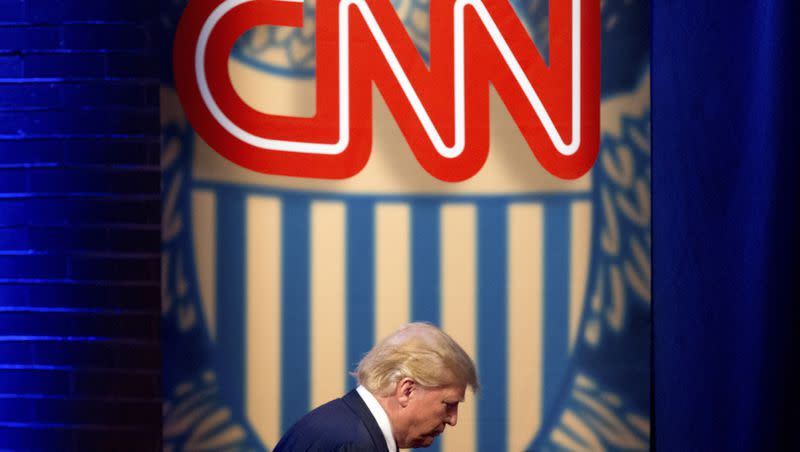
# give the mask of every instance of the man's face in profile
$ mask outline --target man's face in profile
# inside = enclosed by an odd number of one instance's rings
[[[462,386],[449,386],[431,389],[415,386],[410,395],[408,404],[403,411],[403,422],[394,432],[397,437],[398,446],[402,448],[414,448],[430,446],[436,437],[444,431],[446,425],[455,426],[457,422],[458,406],[464,399],[466,387]]]

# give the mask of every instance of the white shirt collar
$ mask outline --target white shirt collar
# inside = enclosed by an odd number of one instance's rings
[[[390,452],[396,452],[397,450],[396,444],[388,417],[385,411],[374,396],[364,387],[359,385],[356,390],[367,406],[382,431],[387,447]]]

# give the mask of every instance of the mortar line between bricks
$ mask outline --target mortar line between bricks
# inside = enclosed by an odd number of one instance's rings
[[[7,28],[47,28],[74,27],[77,29],[91,29],[91,27],[129,27],[129,29],[136,29],[146,31],[154,31],[161,25],[159,21],[150,21],[146,20],[136,21],[71,21],[61,22],[43,21],[37,22],[25,21],[21,22],[4,20],[0,22],[0,29]]]
[[[0,200],[5,199],[68,199],[91,200],[128,201],[161,201],[161,195],[149,194],[125,195],[108,192],[64,193],[53,192],[43,193],[32,193],[28,192],[20,193],[8,193],[0,192]]]
[[[119,104],[102,107],[98,106],[80,106],[71,109],[59,106],[55,108],[48,106],[20,107],[0,107],[0,112],[5,113],[32,113],[41,112],[64,113],[98,112],[119,113],[144,113],[155,114],[159,113],[159,108],[154,106],[144,107],[140,105],[134,105]]]
[[[159,345],[160,341],[129,339],[131,338],[115,338],[96,336],[44,336],[22,335],[0,335],[0,343],[7,342],[83,342],[122,345]]]
[[[36,430],[51,429],[79,430],[94,431],[102,430],[103,431],[149,431],[158,431],[160,424],[156,426],[149,424],[145,424],[140,426],[136,426],[113,424],[91,424],[49,423],[27,422],[14,422],[0,421],[0,427],[9,428],[34,429]]]
[[[160,224],[131,224],[121,223],[117,224],[113,223],[89,224],[42,224],[20,223],[10,223],[6,224],[0,224],[0,229],[17,229],[21,228],[40,229],[55,229],[78,230],[95,230],[100,229],[104,230],[109,229],[113,231],[118,231],[122,230],[129,231],[152,231],[150,232],[160,231],[161,227]]]
[[[91,374],[98,373],[102,374],[109,373],[120,373],[128,375],[137,375],[153,377],[157,377],[161,375],[160,369],[153,370],[134,368],[114,368],[96,367],[76,366],[54,365],[30,365],[8,364],[0,364],[0,372],[5,371],[23,371],[44,372],[48,373],[53,372],[63,372],[73,374],[81,374],[86,373]]]
[[[67,21],[58,22],[52,21],[0,21],[0,28],[11,27],[28,27],[57,26],[104,25],[130,25],[136,27],[145,28],[159,25],[159,17],[153,17],[155,18],[132,21],[120,20],[115,20]]]
[[[14,278],[0,278],[0,285],[16,285],[21,284],[32,285],[36,284],[49,285],[78,285],[95,286],[118,287],[152,287],[161,288],[160,282],[152,281],[138,281],[122,280],[118,281],[112,280],[95,280],[55,279]]]
[[[70,49],[50,48],[34,49],[12,48],[0,48],[0,56],[15,56],[38,55],[125,55],[148,56],[157,58],[159,55],[158,51],[154,49],[128,48],[120,48],[116,49],[112,48],[94,49],[89,48],[85,49]]]
[[[98,78],[94,77],[72,78],[66,79],[62,78],[56,79],[43,77],[31,78],[25,78],[15,77],[13,78],[0,78],[0,86],[38,85],[45,84],[57,84],[61,86],[81,85],[96,84],[105,86],[126,87],[143,87],[155,89],[160,87],[160,83],[142,83],[141,79],[123,78]]]
[[[104,250],[86,250],[85,248],[73,249],[51,250],[29,249],[9,249],[5,248],[0,250],[0,256],[56,256],[86,258],[111,259],[125,259],[136,260],[161,259],[161,252],[143,252]]]
[[[146,144],[153,144],[160,143],[161,138],[160,135],[124,134],[84,134],[80,135],[56,134],[42,134],[10,135],[0,135],[0,141],[30,141],[53,140],[73,140],[77,141],[84,140],[107,140],[127,142],[138,142]]]
[[[85,308],[42,307],[14,306],[0,306],[0,313],[54,313],[77,314],[89,314],[101,316],[121,316],[121,315],[133,317],[135,316],[144,317],[160,316],[160,310],[140,310]]]
[[[160,224],[153,223],[137,225],[123,224],[118,226],[111,224],[73,224],[69,225],[59,224],[6,224],[0,223],[0,229],[38,229],[51,229],[60,230],[68,232],[88,232],[92,231],[103,232],[135,231],[140,232],[156,232],[160,230]]]
[[[154,165],[145,165],[107,164],[63,164],[56,162],[50,162],[48,163],[35,163],[13,164],[0,164],[0,171],[7,170],[16,170],[20,169],[31,170],[87,170],[109,172],[134,172],[138,173],[145,172],[161,172],[160,166]]]
[[[32,77],[28,78],[22,77],[0,77],[0,84],[40,83],[74,83],[97,82],[107,83],[110,82],[124,82],[137,85],[158,87],[161,83],[158,78],[130,77]]]
[[[97,402],[108,402],[137,403],[144,403],[148,404],[161,403],[161,399],[154,397],[144,397],[140,398],[134,397],[111,397],[71,396],[48,394],[15,393],[0,393],[0,399],[16,399],[39,400],[65,400],[74,401]]]

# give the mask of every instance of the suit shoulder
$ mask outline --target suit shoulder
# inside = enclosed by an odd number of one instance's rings
[[[342,399],[335,399],[309,412],[294,424],[286,433],[272,452],[293,451],[331,451],[354,452],[374,450],[370,436],[360,419],[347,405]]]

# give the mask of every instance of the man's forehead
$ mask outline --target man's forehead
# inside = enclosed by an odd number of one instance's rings
[[[456,399],[460,402],[464,402],[466,386],[458,385],[453,386],[447,386],[442,388],[442,392],[443,396],[447,398]]]

